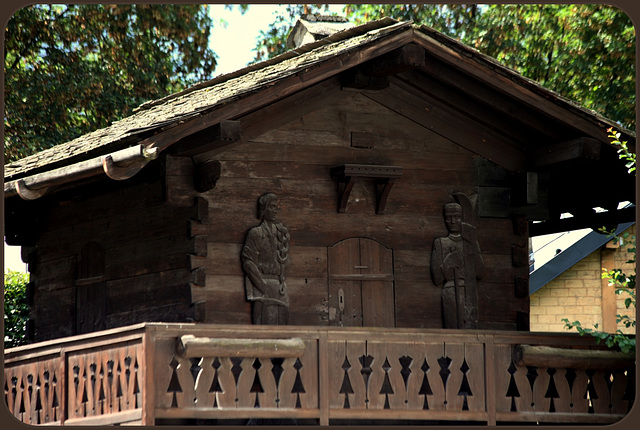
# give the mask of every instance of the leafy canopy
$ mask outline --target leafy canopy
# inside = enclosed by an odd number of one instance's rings
[[[5,347],[12,347],[25,344],[27,340],[26,331],[26,323],[28,319],[29,311],[26,298],[26,286],[29,281],[29,274],[16,271],[7,270],[4,275],[4,343]]]
[[[352,23],[359,24],[386,16],[405,21],[411,20],[420,25],[424,24],[479,50],[549,89],[619,122],[624,127],[635,129],[635,34],[632,22],[624,12],[611,6],[583,4],[565,5],[488,5],[466,4],[436,5],[432,4],[347,4],[342,12]],[[285,14],[278,16],[267,32],[263,31],[256,47],[256,61],[283,53],[287,34],[301,13],[326,13],[328,5],[291,5]]]
[[[210,78],[216,64],[216,57],[208,46],[210,31],[213,24],[206,5],[84,5],[36,5],[23,8],[12,17],[5,30],[5,161],[10,162],[105,126],[131,113],[133,108],[148,100],[162,97],[197,82]]]

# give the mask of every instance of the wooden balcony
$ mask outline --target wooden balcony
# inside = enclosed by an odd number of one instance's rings
[[[404,329],[297,327],[146,323],[5,350],[4,388],[7,407],[19,420],[31,424],[214,424],[253,419],[287,419],[323,425],[357,423],[361,420],[398,420],[418,423],[471,422],[492,425],[505,422],[610,423],[625,417],[635,398],[635,357],[622,357],[597,347],[592,339],[570,334]]]

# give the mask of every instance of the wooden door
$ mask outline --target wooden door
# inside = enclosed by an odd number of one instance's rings
[[[105,268],[105,254],[103,248],[95,242],[90,242],[83,247],[78,259],[76,282],[76,334],[88,333],[95,331],[106,329],[106,301]]]
[[[336,318],[330,321],[331,325],[351,326],[395,327],[393,260],[392,250],[385,247],[373,240],[365,238],[351,238],[340,242],[329,248],[328,256],[329,276],[329,307],[336,309]]]

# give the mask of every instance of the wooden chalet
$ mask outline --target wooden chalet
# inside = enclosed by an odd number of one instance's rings
[[[635,183],[609,142],[606,129],[617,124],[544,88],[469,47],[424,26],[387,18],[333,33],[268,60],[143,105],[130,116],[102,129],[5,166],[5,234],[8,244],[19,245],[29,267],[30,345],[5,350],[4,389],[9,412],[28,424],[227,423],[250,419],[285,419],[320,425],[363,422],[412,423],[474,422],[487,424],[523,422],[612,423],[628,413],[635,397],[635,361],[574,334],[529,333],[528,240],[530,235],[632,221],[635,209],[617,210],[619,202],[635,200]],[[253,325],[242,260],[246,234],[261,222],[255,215],[260,195],[276,194],[279,220],[288,230],[288,325]],[[476,290],[475,316],[449,329],[450,308],[435,269],[436,245],[456,247],[446,205],[456,201],[463,216],[462,237],[473,231],[474,250],[462,262],[467,290]],[[624,129],[622,139],[634,144],[636,135]]]

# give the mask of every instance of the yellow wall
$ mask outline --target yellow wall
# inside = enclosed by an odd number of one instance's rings
[[[601,256],[602,252],[599,248],[530,296],[530,331],[541,331],[562,332],[566,331],[562,318],[568,318],[571,322],[579,320],[584,328],[591,328],[597,323],[601,329],[603,325],[602,267]],[[626,263],[632,255],[626,251],[632,245],[628,243],[615,250],[614,256],[615,266],[621,268],[628,274],[633,273],[633,265]],[[624,305],[626,294],[614,296],[618,307],[617,313],[635,316],[635,308],[626,309]],[[634,235],[636,226],[632,226],[627,231]],[[617,327],[623,329],[622,324]]]

